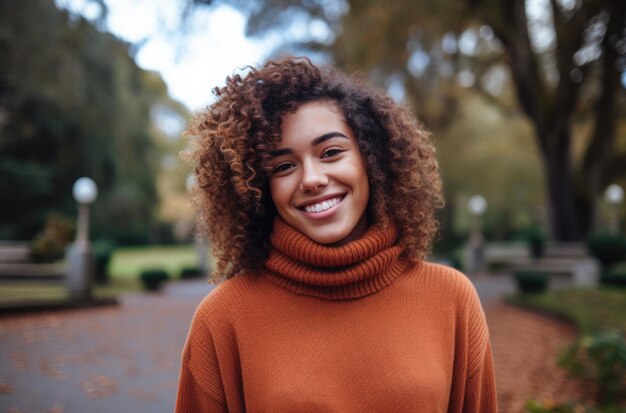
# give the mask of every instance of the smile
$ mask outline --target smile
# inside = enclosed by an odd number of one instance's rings
[[[336,197],[317,203],[307,205],[303,208],[305,212],[314,213],[319,213],[327,210],[337,205],[342,201],[342,197]]]

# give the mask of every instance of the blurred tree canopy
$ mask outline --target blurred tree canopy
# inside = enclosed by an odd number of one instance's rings
[[[193,0],[194,5],[230,4],[248,15],[248,35],[261,35],[291,25],[301,25],[312,35],[284,41],[291,42],[291,51],[320,51],[328,53],[340,67],[365,71],[372,80],[412,105],[416,115],[439,135],[438,148],[450,151],[445,139],[453,141],[459,163],[473,145],[450,136],[464,134],[458,127],[458,117],[468,102],[478,102],[471,96],[480,96],[485,108],[497,109],[501,115],[500,131],[490,130],[505,140],[522,114],[528,122],[540,156],[549,206],[552,235],[560,241],[580,240],[593,228],[598,198],[609,182],[626,177],[626,148],[618,140],[626,140],[624,122],[625,94],[619,78],[626,72],[626,3],[622,0],[458,0],[388,1],[354,0],[339,2],[323,0]],[[500,161],[484,159],[483,170]],[[452,166],[452,155],[442,162]]]
[[[155,217],[154,213],[158,198],[154,178],[161,161],[161,150],[151,128],[151,110],[156,103],[180,109],[169,97],[164,83],[158,74],[140,69],[129,53],[130,45],[101,30],[83,18],[58,9],[52,0],[0,1],[0,239],[30,239],[40,229],[47,213],[57,211],[74,216],[76,207],[71,192],[73,182],[82,175],[95,179],[99,189],[99,196],[93,208],[93,230],[97,235],[113,238],[123,242],[145,242]]]

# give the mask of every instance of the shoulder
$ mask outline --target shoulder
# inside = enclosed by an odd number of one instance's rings
[[[422,287],[429,288],[435,291],[439,291],[449,297],[453,297],[463,302],[470,300],[477,299],[477,295],[476,290],[470,279],[463,273],[451,267],[445,265],[424,261],[422,261],[414,265],[413,272],[417,274],[421,281]]]
[[[207,321],[225,317],[241,304],[251,292],[256,277],[255,274],[242,274],[220,282],[204,297],[197,307],[194,317]]]
[[[221,282],[202,299],[195,312],[194,319],[204,324],[211,329],[219,329],[231,324],[246,314],[253,313],[274,300],[276,288],[259,272],[249,272],[240,274]]]
[[[454,306],[457,310],[457,316],[459,320],[459,327],[464,329],[470,340],[476,348],[482,349],[488,340],[488,331],[484,311],[475,287],[468,276],[455,269],[444,265],[424,262],[424,266],[423,270],[425,278],[429,279],[432,284],[439,285],[441,290],[446,292],[450,299],[454,301]]]

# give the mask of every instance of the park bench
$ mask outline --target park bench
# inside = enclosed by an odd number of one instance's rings
[[[528,263],[531,259],[530,253],[527,244],[524,242],[490,242],[485,244],[483,252],[483,258],[486,268],[491,272],[507,272],[516,267]]]
[[[550,242],[546,244],[543,256],[539,258],[533,258],[526,243],[522,242],[490,243],[485,244],[483,252],[484,265],[490,273],[514,273],[519,272],[544,273],[550,276],[569,277],[574,285],[583,286],[589,286],[597,283],[600,271],[598,262],[590,256],[585,245],[581,243],[570,243]]]
[[[0,281],[42,281],[57,282],[62,281],[65,276],[65,265],[62,263],[38,263],[32,262],[30,255],[30,247],[27,242],[1,241],[0,244]]]

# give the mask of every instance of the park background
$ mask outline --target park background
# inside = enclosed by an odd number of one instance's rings
[[[524,269],[532,252],[557,245],[576,245],[584,250],[577,259],[598,258],[597,287],[555,289],[540,295],[508,297],[509,301],[562,316],[574,327],[578,358],[571,356],[570,365],[582,364],[600,387],[599,394],[568,393],[558,400],[546,400],[526,389],[522,399],[538,401],[525,408],[540,411],[570,411],[558,404],[572,399],[571,409],[617,409],[623,395],[626,364],[626,295],[619,285],[626,283],[626,249],[621,218],[626,214],[625,202],[610,202],[605,191],[611,185],[626,186],[626,4],[617,0],[441,0],[437,1],[207,0],[114,1],[110,0],[5,0],[0,5],[0,241],[27,243],[32,261],[63,266],[65,249],[75,237],[77,206],[71,191],[75,180],[86,175],[97,183],[98,197],[91,207],[91,236],[94,254],[99,263],[95,297],[114,297],[141,293],[143,279],[163,277],[171,281],[204,276],[210,265],[202,266],[203,242],[194,235],[194,213],[187,188],[193,170],[178,158],[187,146],[181,134],[193,113],[214,101],[210,89],[224,83],[225,77],[284,54],[308,56],[316,63],[332,63],[347,71],[359,71],[398,101],[407,104],[433,134],[445,187],[446,207],[440,212],[441,230],[431,258],[468,270],[472,236],[477,234],[488,244],[528,249]],[[8,307],[24,300],[66,298],[62,284],[0,278],[0,300]],[[495,284],[516,271],[506,257],[476,264],[467,271],[484,282]],[[19,387],[0,375],[0,408],[15,408],[5,401],[19,393]],[[537,270],[529,276],[532,283],[568,284],[563,278]],[[478,194],[487,202],[479,217],[472,214],[467,202]],[[585,351],[595,347],[609,361],[596,366]],[[29,320],[6,315],[0,324]],[[558,371],[555,358],[544,363]],[[0,365],[16,364],[6,355]]]

